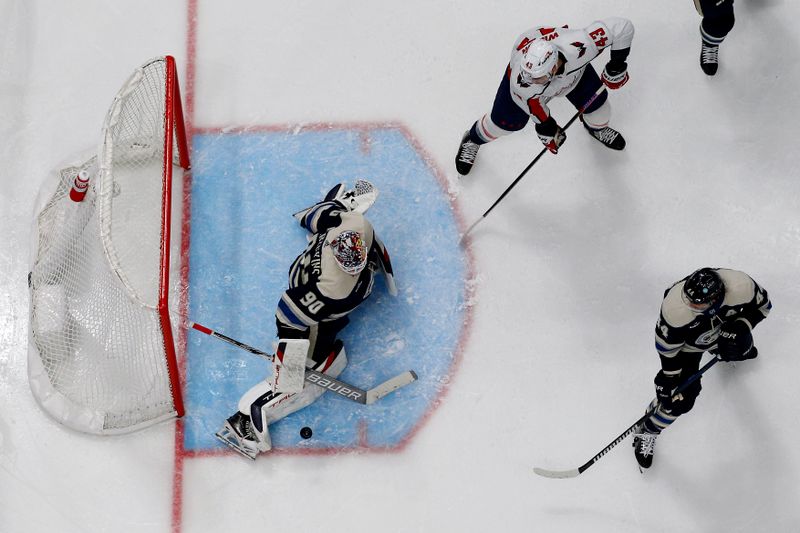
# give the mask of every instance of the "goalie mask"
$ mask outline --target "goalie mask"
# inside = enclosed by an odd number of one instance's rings
[[[338,266],[346,273],[352,275],[356,275],[362,271],[366,265],[367,261],[368,251],[366,246],[360,233],[352,230],[347,230],[342,232],[329,243],[335,260]]]

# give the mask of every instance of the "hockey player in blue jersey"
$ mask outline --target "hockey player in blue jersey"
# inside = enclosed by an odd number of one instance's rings
[[[700,67],[707,75],[714,76],[718,70],[719,56],[719,47],[734,26],[735,22],[733,0],[694,0],[695,6],[702,19],[700,26],[701,42]]]
[[[662,365],[654,380],[657,398],[647,409],[653,413],[637,430],[633,444],[637,461],[642,468],[648,468],[652,465],[655,443],[658,435],[679,417],[691,410],[701,390],[701,379],[696,380],[675,397],[672,392],[698,370],[703,353],[708,351],[725,361],[741,361],[757,357],[758,351],[753,342],[752,329],[768,316],[772,306],[766,290],[761,287],[748,275],[739,271],[721,268],[701,268],[671,286],[665,293],[655,331],[655,345]]]
[[[330,191],[324,200],[294,215],[302,227],[310,232],[308,243],[303,253],[294,260],[289,270],[289,282],[278,303],[275,315],[279,343],[302,346],[300,373],[304,372],[301,364],[336,378],[348,364],[344,347],[336,335],[349,323],[348,315],[369,297],[372,291],[375,271],[380,270],[384,273],[389,291],[396,294],[389,255],[364,214],[377,197],[377,190],[367,181],[359,180],[353,190],[347,191],[342,183]],[[300,389],[295,392],[282,392],[277,387],[277,366],[273,378],[259,382],[243,395],[239,402],[239,410],[227,420],[217,435],[223,442],[250,458],[271,448],[268,425],[314,402],[325,390],[317,385],[303,384],[300,376]]]

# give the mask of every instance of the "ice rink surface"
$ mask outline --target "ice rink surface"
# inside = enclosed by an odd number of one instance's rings
[[[239,530],[437,532],[441,531],[644,532],[800,532],[800,432],[797,422],[800,328],[800,199],[796,86],[800,81],[797,59],[799,5],[789,0],[736,0],[737,24],[722,47],[718,76],[708,78],[699,70],[699,18],[690,1],[649,1],[479,2],[129,2],[0,0],[0,153],[2,158],[0,282],[0,532],[194,532]],[[292,453],[290,448],[251,463],[231,454],[195,452],[187,443],[189,422],[169,422],[125,437],[92,437],[66,430],[40,411],[27,381],[28,290],[26,285],[33,205],[45,176],[75,154],[97,145],[103,117],[120,84],[143,60],[167,53],[177,59],[188,127],[196,135],[392,125],[402,131],[413,150],[398,150],[371,169],[383,180],[375,214],[397,243],[393,257],[402,291],[433,275],[461,292],[441,334],[378,338],[387,345],[415,343],[422,366],[431,352],[450,346],[452,361],[436,400],[408,441],[382,452],[368,446],[321,454]],[[580,27],[607,16],[626,16],[636,25],[628,85],[610,94],[613,124],[629,141],[621,154],[605,149],[574,125],[558,156],[546,155],[474,232],[452,272],[419,262],[453,243],[430,239],[429,227],[454,223],[461,231],[483,213],[542,148],[531,128],[483,147],[471,176],[457,180],[452,161],[462,132],[489,109],[515,37],[529,27],[548,24]],[[534,475],[532,467],[575,468],[591,457],[639,417],[653,395],[652,378],[658,368],[652,332],[664,288],[702,265],[745,270],[769,291],[775,310],[755,332],[759,359],[709,370],[695,408],[660,437],[653,469],[641,475],[627,439],[576,480],[547,480]],[[325,176],[315,153],[292,160],[295,178],[310,172],[322,180],[307,190],[321,192]],[[267,342],[272,334],[272,296],[255,304],[267,315],[255,340]],[[410,187],[424,177],[431,206],[427,214]],[[575,112],[563,98],[550,106],[561,124]],[[287,224],[287,212],[264,213],[263,223]],[[301,233],[292,228],[292,249],[280,251],[291,256],[302,248]],[[218,286],[207,281],[243,300],[251,286]],[[339,162],[332,160],[330,180],[349,179]],[[221,162],[194,157],[195,169]],[[403,418],[402,402],[391,416]]]

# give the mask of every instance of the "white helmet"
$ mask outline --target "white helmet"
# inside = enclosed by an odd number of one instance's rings
[[[521,62],[521,73],[526,82],[531,83],[533,79],[544,77],[551,78],[553,68],[557,61],[558,57],[558,53],[554,45],[548,41],[536,39],[523,49],[523,56]]]
[[[329,243],[334,257],[337,264],[344,272],[351,275],[355,275],[359,273],[363,270],[367,263],[368,251],[366,246],[360,233],[352,230],[345,230],[338,235]]]

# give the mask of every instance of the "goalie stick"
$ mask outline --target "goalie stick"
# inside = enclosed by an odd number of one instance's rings
[[[393,377],[370,389],[366,390],[359,388],[315,370],[306,368],[305,373],[305,380],[357,403],[368,405],[417,380],[419,376],[412,370],[406,371]],[[255,348],[195,322],[188,321],[188,325],[196,330],[226,342],[260,357],[273,361],[274,355]]]
[[[636,428],[652,415],[653,412],[659,407],[660,403],[653,409],[649,410],[639,419],[609,444],[588,461],[577,468],[566,470],[552,470],[536,467],[533,469],[535,473],[543,477],[560,479],[577,477],[589,468],[629,435],[635,432]],[[716,356],[697,372],[691,376],[682,384],[674,390],[673,396],[677,395],[692,383],[701,377],[701,375],[721,360]]]

